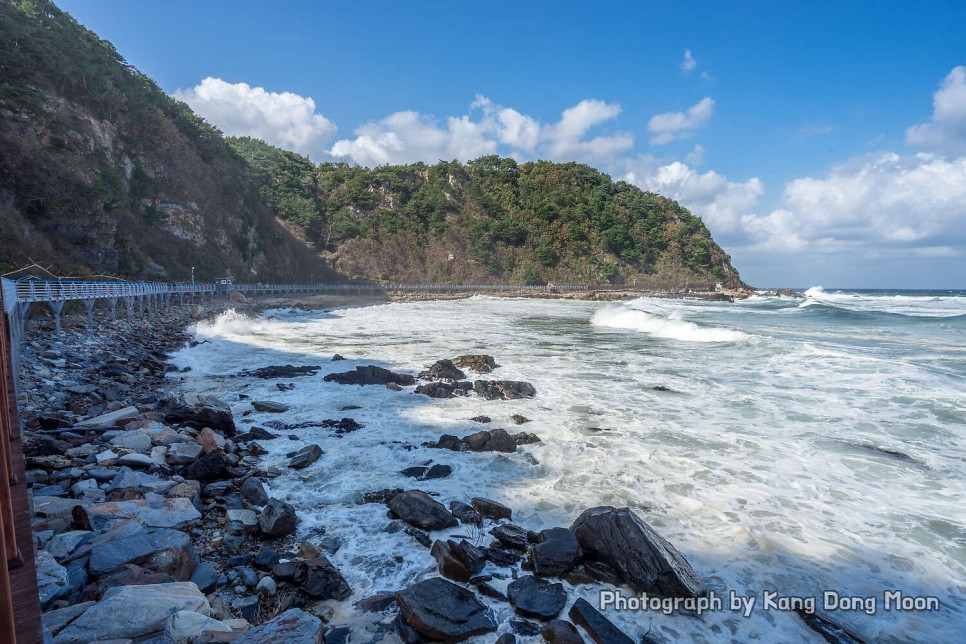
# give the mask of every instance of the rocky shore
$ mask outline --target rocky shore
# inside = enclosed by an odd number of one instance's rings
[[[392,592],[361,596],[329,558],[341,545],[337,538],[300,531],[300,509],[267,494],[265,484],[289,470],[305,469],[323,457],[323,448],[315,443],[288,454],[286,466],[265,466],[262,456],[284,450],[285,432],[299,429],[285,420],[286,406],[270,400],[249,400],[253,409],[278,417],[263,427],[237,421],[226,401],[206,396],[171,394],[167,354],[193,341],[184,330],[192,322],[218,311],[185,307],[145,321],[99,321],[93,333],[68,323],[64,334],[56,337],[42,320],[29,327],[22,355],[21,406],[44,626],[52,642],[393,642],[461,641],[479,635],[479,641],[635,642],[572,589],[584,584],[623,587],[664,597],[695,598],[706,595],[705,585],[683,556],[629,508],[587,508],[571,525],[535,531],[513,521],[513,509],[488,498],[446,499],[419,488],[420,483],[453,474],[447,464],[410,468],[411,489],[360,490],[362,502],[385,504],[390,529],[407,533],[431,572]],[[540,395],[529,382],[499,380],[497,360],[487,354],[442,358],[419,374],[401,374],[373,365],[353,365],[323,378],[337,386],[384,387],[432,397],[475,396],[494,401]],[[451,452],[515,452],[541,440],[530,432],[488,428],[462,437],[446,435],[425,446]],[[297,378],[321,378],[318,367],[266,365],[246,375],[271,381],[281,390]],[[311,423],[339,434],[362,428],[349,417]],[[340,615],[368,613],[365,634]],[[455,527],[465,527],[465,538],[452,535]],[[320,414],[333,417],[343,410],[324,410]],[[522,426],[528,419],[515,415],[512,422]]]

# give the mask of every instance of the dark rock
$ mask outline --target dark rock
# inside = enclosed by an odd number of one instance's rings
[[[305,561],[297,560],[299,561],[290,561],[280,562],[274,565],[272,569],[272,575],[277,578],[283,580],[292,580],[303,574],[305,569]]]
[[[396,598],[402,616],[408,624],[425,637],[450,642],[458,642],[473,636],[496,631],[497,623],[491,614],[472,592],[442,578],[431,578],[413,585],[397,593]]]
[[[454,385],[443,382],[431,382],[426,384],[420,385],[415,388],[414,393],[428,396],[432,398],[450,398],[454,397]]]
[[[304,469],[318,460],[324,452],[318,444],[313,444],[300,449],[291,460],[288,465],[292,469]]]
[[[400,472],[401,474],[415,478],[419,480],[430,480],[444,478],[448,476],[452,473],[452,467],[444,464],[436,464],[428,468],[423,466],[419,466],[408,468]]]
[[[453,551],[468,569],[472,575],[478,575],[483,569],[485,565],[486,559],[485,553],[467,540],[463,539],[457,544],[449,541]]]
[[[253,408],[257,411],[271,413],[282,413],[289,411],[290,407],[281,403],[270,401],[252,401],[251,404]]]
[[[540,542],[530,547],[530,558],[535,574],[541,576],[560,576],[572,568],[580,555],[580,547],[576,537],[571,531],[565,528],[552,528],[540,532]]]
[[[186,425],[200,430],[207,427],[220,432],[227,437],[236,435],[235,426],[230,409],[226,403],[214,397],[189,394],[183,396],[167,399],[159,406],[158,410],[165,415],[165,423]]]
[[[301,589],[309,595],[318,599],[332,599],[341,600],[350,596],[352,592],[345,579],[334,565],[323,555],[319,556],[306,562],[304,574],[296,578]]]
[[[465,582],[469,581],[471,574],[461,558],[457,556],[453,551],[454,542],[437,540],[432,544],[431,551],[432,556],[436,559],[439,572],[443,576],[456,581]]]
[[[472,579],[471,581],[482,595],[505,602],[508,602],[507,597],[501,592],[488,583],[484,582],[475,583]]]
[[[415,467],[406,468],[399,473],[404,476],[419,479],[427,472],[428,468],[424,466],[413,466]]]
[[[834,644],[865,644],[865,640],[856,635],[846,628],[824,616],[816,612],[809,612],[803,609],[797,609],[795,611],[805,624],[817,633],[827,642]]]
[[[237,571],[240,581],[249,588],[254,588],[258,583],[259,579],[257,573],[252,568],[246,567],[240,567]]]
[[[258,479],[254,477],[250,477],[243,483],[239,489],[240,495],[254,505],[258,506],[262,506],[267,503],[269,498],[262,482]]]
[[[524,528],[511,524],[502,524],[494,527],[490,530],[490,534],[494,536],[502,545],[520,551],[526,551],[529,546],[528,531]]]
[[[588,560],[584,562],[584,568],[596,581],[614,586],[618,586],[623,583],[620,574],[612,567],[604,562]]]
[[[280,558],[277,552],[271,548],[265,548],[254,558],[253,562],[254,566],[260,570],[267,572],[271,571],[276,564],[278,563]]]
[[[470,418],[470,421],[485,424],[492,422],[492,420],[489,416],[481,415]]]
[[[394,391],[402,391],[402,387],[398,384],[393,382],[390,382],[385,385],[386,389],[388,389]]]
[[[240,597],[232,600],[231,605],[232,609],[241,617],[249,621],[253,620],[257,611],[259,601],[257,596]],[[260,644],[263,640],[255,639],[248,639],[247,641],[253,644],[257,641]],[[245,635],[249,635],[252,631],[248,631]],[[237,642],[240,640],[234,640]]]
[[[222,451],[218,450],[207,454],[178,470],[178,474],[186,479],[201,481],[207,481],[225,479],[231,477],[226,471],[228,464],[226,456]]]
[[[343,434],[353,432],[363,428],[363,425],[351,418],[345,417],[339,420],[333,420],[329,419],[321,421],[320,426],[325,428],[336,429],[336,434]]]
[[[277,537],[284,537],[295,531],[298,520],[293,506],[277,499],[271,498],[262,510],[259,516],[259,524],[262,532]]]
[[[365,612],[375,613],[384,611],[396,604],[395,593],[384,592],[372,595],[356,602],[355,606]]]
[[[236,567],[245,566],[251,564],[254,560],[254,555],[250,553],[246,554],[235,555],[229,558],[226,562],[229,567]]]
[[[546,641],[551,644],[584,644],[584,641],[573,624],[564,620],[554,620],[544,625],[541,629],[541,634]]]
[[[125,564],[111,571],[85,587],[81,596],[82,600],[87,601],[93,600],[98,602],[111,588],[134,586],[140,586],[171,583],[175,580],[168,574],[146,570],[135,564]]]
[[[373,503],[387,504],[396,496],[405,492],[400,488],[393,489],[384,489],[379,491],[364,493],[362,499],[362,503],[366,504]]]
[[[507,551],[500,548],[491,547],[482,549],[488,561],[499,567],[512,567],[518,564],[523,558],[519,555]]]
[[[545,621],[556,617],[567,603],[567,596],[562,584],[548,582],[528,574],[510,583],[508,587],[508,598],[510,602],[519,613]]]
[[[425,644],[432,641],[423,636],[408,623],[399,611],[393,621],[393,625],[400,640],[405,644]]]
[[[424,492],[417,490],[410,490],[397,495],[389,501],[388,505],[391,510],[404,521],[415,527],[429,531],[453,527],[457,526],[457,520],[443,505]]]
[[[540,443],[541,439],[533,433],[525,432],[521,432],[511,436],[517,445],[524,445]]]
[[[331,361],[343,361],[346,359],[341,355],[337,353],[332,356]]]
[[[516,452],[517,444],[503,428],[496,428],[492,430],[478,432],[464,438],[463,442],[466,450],[476,452],[494,451],[508,453]]]
[[[498,366],[492,356],[482,354],[458,355],[452,362],[458,367],[471,369],[478,373],[489,373]]]
[[[329,374],[324,377],[324,381],[342,384],[365,385],[385,385],[391,383],[402,385],[412,385],[415,380],[412,375],[395,373],[384,368],[373,365],[355,367],[355,371]]]
[[[492,500],[480,497],[473,497],[471,501],[473,508],[478,512],[480,516],[498,521],[504,519],[512,519],[512,510],[507,506]]]
[[[595,643],[602,644],[634,644],[633,640],[619,629],[583,598],[578,598],[573,605],[568,613],[571,621],[585,629]]]
[[[596,582],[595,577],[585,570],[579,569],[574,569],[568,571],[561,575],[564,580],[574,586],[586,585]]]
[[[429,548],[432,544],[432,540],[429,535],[422,531],[410,526],[404,529],[405,534],[412,536],[416,541],[425,547]]]
[[[196,566],[189,580],[197,585],[201,592],[206,593],[212,592],[216,587],[218,575],[211,563],[203,562]]]
[[[657,385],[652,387],[652,390],[662,392],[670,392],[673,391],[669,388],[665,386],[661,385]]]
[[[439,449],[447,449],[453,451],[465,451],[462,440],[453,435],[445,434],[440,437],[436,444],[431,444],[427,443],[427,446]]]
[[[264,379],[287,378],[315,375],[321,368],[320,366],[303,366],[281,365],[279,366],[270,366],[249,370],[242,371],[239,375]]]
[[[291,608],[280,615],[246,632],[233,641],[237,644],[321,644],[325,643],[322,621],[317,617],[305,612],[298,608]]]
[[[587,558],[603,561],[616,569],[625,583],[638,591],[673,597],[695,597],[705,595],[706,589],[690,565],[674,547],[654,531],[628,508],[619,509],[603,506],[587,510],[578,517],[571,528]]]
[[[513,634],[509,633],[503,633],[495,642],[495,644],[516,644],[516,638]]]
[[[461,523],[473,525],[481,525],[481,518],[478,512],[471,506],[463,502],[454,500],[450,502],[449,507],[452,514],[458,518]]]
[[[92,574],[99,575],[127,563],[140,564],[146,570],[153,572],[160,572],[170,575],[174,581],[188,581],[195,566],[193,545],[189,536],[183,532],[162,528],[147,528],[126,536],[99,544],[92,549],[88,568]]]
[[[511,419],[515,424],[520,425],[530,422],[529,419],[524,416],[517,414],[511,415]]]
[[[341,406],[340,411],[348,411],[362,409],[362,407],[358,405],[346,405],[342,407]]]
[[[352,630],[347,626],[342,626],[329,629],[325,632],[324,639],[325,644],[351,644],[351,639]]]
[[[527,620],[517,619],[512,619],[508,622],[515,633],[527,637],[533,637],[539,635],[540,631],[540,626],[533,622]]]
[[[533,386],[529,383],[521,381],[492,381],[476,380],[473,384],[473,391],[487,400],[497,400],[502,399],[506,400],[526,398],[531,398],[536,395],[536,391]]]
[[[451,381],[464,379],[467,375],[455,366],[452,360],[444,359],[436,362],[427,370],[418,374],[418,378],[430,380],[442,380]]]

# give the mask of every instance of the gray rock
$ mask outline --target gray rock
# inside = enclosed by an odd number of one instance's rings
[[[250,630],[235,640],[235,644],[324,644],[322,620],[297,608],[288,610],[275,618]]]
[[[389,508],[404,521],[415,527],[429,531],[453,527],[457,526],[457,519],[440,503],[424,492],[417,490],[408,490],[392,498],[388,504]]]
[[[255,588],[257,594],[264,599],[275,595],[277,591],[277,585],[274,579],[270,576],[266,576],[259,580]]]
[[[696,597],[706,595],[706,588],[685,558],[670,544],[627,508],[618,509],[604,506],[589,509],[580,515],[571,527],[587,558],[603,561],[617,570],[625,582],[637,591],[670,597]]]
[[[259,529],[259,517],[255,511],[246,509],[227,509],[226,514],[227,523],[226,526],[229,532],[236,534],[257,534]]]
[[[74,514],[82,526],[101,531],[114,527],[130,520],[134,520],[146,526],[171,528],[181,526],[198,519],[201,515],[188,498],[174,498],[172,499],[150,499],[92,504],[81,508]]]
[[[206,614],[211,610],[208,601],[193,583],[186,582],[113,587],[109,589],[98,603],[92,606],[63,630],[57,638],[58,644],[77,644],[101,640],[122,639],[131,639],[163,630],[169,617],[178,611],[187,610]]]
[[[73,519],[73,511],[75,507],[83,507],[91,504],[91,502],[83,499],[73,499],[49,496],[33,497],[33,514],[38,520],[32,521],[35,531],[49,529],[60,532],[69,528]]]
[[[185,465],[193,462],[202,455],[203,448],[199,443],[192,441],[172,444],[168,448],[166,459],[167,463],[171,465]]]
[[[352,592],[345,579],[338,570],[323,554],[305,563],[304,573],[299,574],[297,578],[300,588],[309,595],[318,599],[334,599],[341,600],[350,596]]]
[[[300,449],[290,461],[288,466],[293,469],[303,469],[315,462],[321,457],[324,452],[318,444],[313,444]]]
[[[104,427],[117,425],[119,421],[137,419],[140,413],[136,407],[130,406],[115,411],[106,413],[75,424],[78,427]]]
[[[196,566],[190,578],[191,582],[196,584],[202,593],[209,593],[216,588],[218,576],[217,572],[211,564],[206,562],[202,562]]]
[[[474,392],[488,400],[531,398],[536,395],[535,389],[530,383],[519,381],[492,381],[476,380],[473,384],[473,388]]]
[[[94,535],[92,531],[74,530],[55,535],[51,539],[46,548],[49,553],[58,560],[66,559],[76,547]]]
[[[224,633],[232,633],[232,628],[224,623],[193,611],[178,611],[169,617],[165,624],[164,635],[178,644],[187,644],[200,638],[205,632]]]
[[[520,614],[545,621],[555,618],[567,603],[567,595],[561,583],[552,583],[530,575],[515,580],[508,585],[507,592],[509,601]]]
[[[263,506],[268,502],[269,497],[262,483],[258,478],[249,477],[242,485],[239,489],[239,493],[247,500],[251,503],[258,506]]]
[[[498,521],[503,519],[512,520],[512,509],[505,505],[490,499],[479,497],[475,497],[471,499],[472,507],[478,512],[480,516]]]
[[[121,456],[117,461],[116,464],[122,466],[144,468],[149,468],[155,465],[154,461],[148,455],[136,453],[132,453]]]
[[[150,435],[145,430],[134,430],[130,431],[126,431],[111,440],[111,445],[117,448],[134,450],[140,452],[149,450],[152,446],[152,440]]]
[[[44,612],[42,615],[42,622],[45,630],[52,635],[56,635],[75,619],[90,607],[96,603],[92,601],[88,601],[55,610]]]
[[[298,519],[293,506],[275,498],[271,498],[262,510],[259,516],[259,525],[264,533],[277,537],[283,537],[295,531]]]
[[[400,609],[400,615],[409,625],[423,636],[432,639],[450,642],[458,642],[473,636],[493,632],[497,629],[497,623],[493,616],[471,591],[439,577],[425,580],[396,593],[396,599]]]
[[[271,413],[282,413],[289,411],[290,407],[281,403],[270,401],[252,401],[251,404],[253,408],[257,411]]]
[[[46,607],[55,599],[66,594],[69,587],[69,579],[67,570],[55,560],[49,552],[41,550],[36,553],[36,565],[39,595],[41,607]]]
[[[91,573],[100,575],[125,563],[133,563],[142,564],[154,558],[155,564],[160,563],[176,578],[181,575],[183,581],[188,579],[194,567],[194,549],[190,537],[183,532],[164,528],[147,528],[121,539],[116,539],[100,544],[92,549],[89,565]],[[182,570],[182,564],[189,561],[191,570]],[[155,569],[158,565],[145,565],[149,569]]]

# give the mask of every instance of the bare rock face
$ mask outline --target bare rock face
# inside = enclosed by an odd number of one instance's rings
[[[590,508],[580,515],[571,527],[587,559],[602,561],[615,569],[623,581],[638,591],[669,597],[697,597],[706,594],[706,588],[685,558],[667,541],[658,534],[628,508],[617,509],[607,506]]]
[[[430,531],[454,527],[458,524],[456,517],[452,514],[440,503],[424,492],[417,490],[409,490],[393,497],[388,503],[389,508],[405,522],[420,529]]]
[[[450,642],[459,642],[474,636],[496,631],[498,625],[493,616],[471,591],[441,578],[431,578],[413,585],[397,593],[396,597],[402,619],[422,636],[435,640]]]

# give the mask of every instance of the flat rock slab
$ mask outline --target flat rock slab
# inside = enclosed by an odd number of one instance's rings
[[[430,531],[454,527],[458,524],[456,518],[440,503],[424,492],[417,490],[409,490],[393,497],[388,504],[389,508],[405,522],[420,529]]]
[[[169,617],[179,611],[186,610],[206,614],[211,610],[208,601],[195,584],[188,582],[174,582],[174,583],[131,586],[119,586],[109,589],[98,603],[92,606],[63,630],[57,638],[58,644],[78,644],[101,640],[122,639],[131,639],[163,630]]]
[[[569,611],[569,617],[575,623],[584,628],[593,641],[598,644],[635,644],[633,640],[619,629],[588,602],[582,598],[578,598]]]
[[[41,606],[45,607],[55,599],[66,594],[69,589],[69,578],[68,571],[47,552],[42,550],[37,552],[36,561],[36,568]]]
[[[685,558],[670,544],[628,508],[616,509],[607,505],[586,510],[580,515],[571,527],[587,558],[605,562],[617,570],[624,582],[636,590],[668,597],[696,597],[706,595],[706,588]]]
[[[561,583],[553,583],[528,575],[515,580],[508,585],[507,590],[509,601],[520,614],[546,621],[555,618],[567,603],[567,594]]]
[[[322,623],[320,619],[297,608],[288,610],[275,618],[250,630],[234,641],[237,644],[324,644],[324,637]]]
[[[42,622],[45,630],[49,631],[51,635],[56,635],[71,622],[96,603],[92,601],[87,601],[60,609],[44,612],[42,615]]]
[[[251,404],[256,411],[272,413],[283,413],[290,410],[290,406],[281,403],[270,401],[252,401]]]
[[[76,423],[76,427],[100,427],[113,426],[117,425],[119,421],[129,420],[133,420],[139,417],[140,413],[136,407],[130,406],[114,411],[110,412]]]
[[[449,642],[458,642],[473,636],[496,631],[497,623],[493,616],[471,591],[441,578],[431,578],[415,584],[395,594],[401,616],[409,625],[422,635],[429,638]]]
[[[200,519],[201,515],[188,498],[169,498],[167,499],[147,499],[117,502],[98,503],[80,507],[75,513],[75,518],[79,518],[81,524],[93,530],[102,531],[115,527],[132,519],[147,527],[173,528]]]

